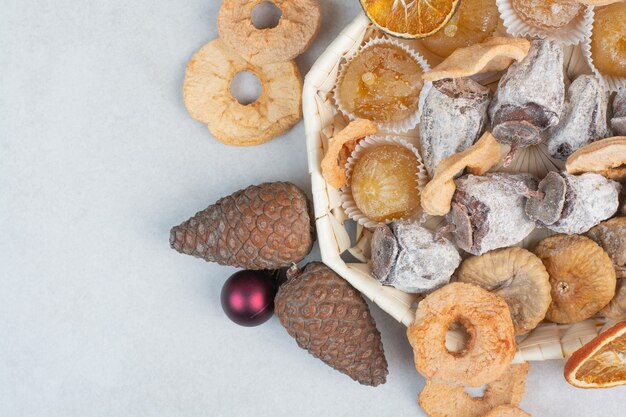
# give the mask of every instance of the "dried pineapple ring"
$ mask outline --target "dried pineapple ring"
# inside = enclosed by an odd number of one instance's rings
[[[493,409],[483,417],[532,417],[531,414],[527,413],[521,409],[513,405],[502,405]]]
[[[487,384],[483,397],[473,397],[464,391],[465,387],[441,384],[428,380],[418,399],[420,405],[429,416],[481,417],[492,410],[502,405],[520,405],[525,389],[525,381],[529,366],[527,362],[523,364],[512,365],[496,380]]]
[[[221,40],[216,39],[203,46],[188,62],[183,88],[183,99],[189,114],[195,119],[207,124],[210,131],[217,139],[226,144],[237,146],[250,146],[264,143],[284,133],[299,121],[301,113],[302,80],[295,62],[272,64],[256,67],[247,63],[240,57],[228,49]],[[256,101],[247,105],[241,105],[229,92],[232,78],[241,71],[252,71],[260,80],[262,87],[262,93]]]
[[[530,48],[530,43],[527,39],[519,38],[492,37],[486,40],[482,43],[473,45],[455,50],[450,56],[434,68],[423,75],[423,79],[431,81],[435,81],[447,78],[453,78],[468,77],[476,74],[494,71],[501,71],[507,68],[515,61],[520,61],[527,55]]]
[[[321,163],[322,175],[330,185],[338,189],[342,188],[347,182],[345,165],[348,159],[359,142],[366,136],[373,135],[377,132],[377,126],[374,122],[364,119],[358,119],[351,122],[342,130],[332,138],[328,149]]]
[[[615,270],[608,254],[592,240],[584,236],[560,234],[546,238],[539,243],[535,250],[535,254],[542,260],[550,276],[552,302],[546,314],[546,319],[558,323],[576,323],[591,317],[597,313],[610,302],[614,295],[616,285]]]
[[[456,273],[459,281],[478,285],[503,297],[508,304],[515,329],[516,335],[526,334],[537,326],[544,317],[551,302],[549,276],[541,260],[531,252],[518,247],[513,247],[492,251],[482,255],[466,259]]]
[[[318,0],[223,0],[218,16],[218,28],[221,39],[231,48],[246,60],[255,65],[262,65],[292,60],[305,51],[312,43],[319,29],[321,21],[321,10]],[[272,3],[283,12],[277,27],[264,29],[257,29],[252,22],[252,11],[259,4],[268,1]]]
[[[442,216],[448,213],[451,209],[451,204],[456,188],[454,181],[455,176],[467,168],[469,173],[476,175],[482,175],[499,163],[501,158],[501,146],[496,140],[490,132],[486,132],[474,145],[462,152],[454,154],[443,160],[436,166],[434,178],[427,184],[422,192],[421,201],[422,207],[426,213],[435,216]]]
[[[477,386],[493,381],[502,375],[510,365],[516,350],[516,345],[513,325],[508,307],[504,299],[475,285],[456,282],[435,291],[423,299],[418,306],[414,323],[407,330],[408,339],[413,348],[416,369],[423,375],[434,382],[454,385]],[[470,338],[460,352],[452,352],[447,349],[445,340],[448,329],[455,323],[461,324]]]
[[[626,181],[626,136],[617,136],[596,141],[579,149],[567,158],[566,165],[566,171],[570,174],[578,174],[588,172],[593,172],[598,173],[610,179],[621,181]]]

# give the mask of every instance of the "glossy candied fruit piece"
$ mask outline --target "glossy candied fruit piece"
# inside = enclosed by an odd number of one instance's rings
[[[399,145],[383,145],[368,151],[356,160],[351,176],[351,189],[354,200],[358,208],[371,220],[382,222],[409,216],[420,206],[420,195],[418,189],[418,170],[419,162],[415,154],[406,147]]]
[[[595,14],[591,40],[591,55],[594,65],[601,74],[622,77],[626,77],[626,2],[619,2],[595,10]]]

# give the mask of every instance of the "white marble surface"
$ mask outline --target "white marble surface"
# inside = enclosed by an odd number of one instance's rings
[[[241,328],[228,321],[220,308],[219,293],[223,282],[234,270],[178,254],[168,247],[169,228],[224,195],[252,183],[287,179],[309,191],[302,123],[281,138],[260,147],[245,149],[229,148],[212,139],[205,127],[189,118],[181,102],[181,85],[186,61],[196,49],[217,35],[215,22],[219,0],[85,1],[0,0],[0,416],[134,416],[412,416],[421,415],[415,399],[424,382],[414,369],[404,329],[374,306],[373,313],[381,330],[390,370],[387,384],[375,389],[362,387],[300,350],[275,318],[256,329]],[[537,416],[622,416],[625,390],[581,391],[570,387],[563,381],[561,361],[533,365],[523,407]],[[359,10],[358,0],[322,0],[324,25],[314,47],[297,61],[304,74],[319,54]]]

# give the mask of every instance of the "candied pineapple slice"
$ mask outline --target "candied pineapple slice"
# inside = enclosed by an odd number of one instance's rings
[[[409,216],[419,207],[420,199],[418,188],[418,171],[419,161],[412,151],[400,145],[383,145],[368,151],[356,161],[351,176],[351,188],[354,201],[363,214],[373,221],[382,222]]]
[[[622,77],[626,77],[626,2],[619,2],[599,9],[595,11],[594,21],[591,40],[591,55],[594,65],[601,74]]]
[[[482,42],[494,33],[497,27],[499,18],[499,12],[494,0],[463,0],[456,14],[446,25],[443,30],[429,37],[422,40],[422,44],[431,52],[442,57],[447,57],[458,48],[465,47]]]
[[[373,43],[362,50],[347,63],[338,85],[338,99],[345,111],[355,117],[367,119],[380,123],[391,123],[405,120],[417,111],[419,102],[419,97],[423,82],[422,78],[423,70],[419,63],[405,50],[401,47],[391,43]]]

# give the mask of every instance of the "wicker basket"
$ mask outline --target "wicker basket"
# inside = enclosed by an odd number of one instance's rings
[[[362,12],[334,41],[315,63],[305,79],[303,94],[303,111],[305,123],[309,171],[310,171],[318,237],[323,261],[373,302],[397,320],[408,326],[413,320],[419,295],[405,293],[391,287],[381,285],[371,274],[369,265],[371,232],[362,226],[351,224],[341,206],[340,192],[327,184],[321,174],[320,164],[330,139],[347,124],[347,120],[338,112],[332,101],[332,91],[335,85],[340,63],[356,52],[360,45],[373,36],[383,36],[370,23]],[[543,323],[528,335],[518,340],[518,351],[515,361],[563,359],[588,342],[602,329],[612,324],[604,319],[596,318],[572,325],[559,325],[551,323]],[[549,158],[542,147],[534,147],[519,156],[508,170],[532,172],[542,177],[549,170],[558,170],[562,164]],[[578,47],[566,49],[567,76],[590,72]],[[415,49],[422,53],[432,66],[438,64],[437,59],[422,48],[414,41],[406,41]],[[528,247],[545,235],[545,231],[537,231],[522,244]],[[417,131],[413,130],[402,136],[408,141],[416,145],[420,142]],[[460,335],[449,332],[448,344],[453,345],[461,342]],[[500,74],[492,75],[491,81],[483,77],[482,84],[496,84]],[[359,262],[346,262],[343,253],[350,253]],[[434,218],[427,221],[426,226],[434,227],[442,220]],[[346,227],[352,229],[352,237]]]

